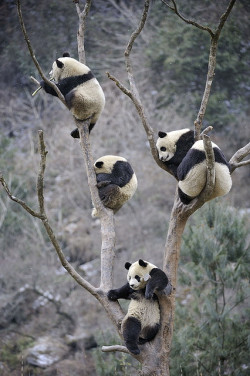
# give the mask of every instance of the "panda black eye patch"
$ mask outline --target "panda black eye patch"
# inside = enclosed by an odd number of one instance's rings
[[[135,277],[135,279],[139,282],[140,282],[140,278],[137,274]]]
[[[166,147],[161,147],[160,150],[162,151],[166,151]]]

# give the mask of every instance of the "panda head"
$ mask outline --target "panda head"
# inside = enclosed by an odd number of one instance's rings
[[[128,161],[124,158],[119,156],[110,155],[106,155],[96,160],[94,167],[96,174],[103,173],[108,173],[108,174],[112,173],[113,168],[116,162],[119,161],[127,162]]]
[[[157,268],[156,266],[148,262],[141,259],[140,259],[132,264],[128,262],[126,262],[125,267],[128,271],[127,276],[127,280],[130,286],[133,290],[139,290],[145,288],[147,282],[150,278],[150,273],[152,269]]]
[[[65,78],[75,76],[86,74],[91,70],[85,65],[81,63],[75,59],[70,57],[69,52],[68,54],[67,52],[62,55],[64,56],[57,59],[53,62],[53,63],[51,72],[49,74],[51,79],[55,81],[56,82]]]
[[[171,131],[169,134],[165,132],[161,132],[161,130],[158,134],[159,137],[156,143],[157,151],[158,149],[159,159],[164,162],[165,162],[170,160],[174,155],[176,151],[176,140],[171,137]]]

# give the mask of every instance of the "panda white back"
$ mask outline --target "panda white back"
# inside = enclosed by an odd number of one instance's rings
[[[206,159],[203,141],[201,140],[195,142],[179,166],[177,170],[177,175],[179,182],[178,184],[180,197],[183,203],[188,204],[191,200],[199,195],[206,185],[207,169]],[[215,181],[212,195],[210,199],[225,195],[230,191],[232,184],[228,163],[220,149],[214,142],[212,145],[215,157]]]

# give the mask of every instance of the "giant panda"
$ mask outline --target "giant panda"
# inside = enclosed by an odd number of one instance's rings
[[[169,132],[159,132],[159,137],[156,144],[159,156],[159,159],[165,163],[178,181],[178,188],[179,196],[183,204],[187,205],[196,197],[199,195],[206,185],[207,167],[206,162],[206,158],[203,141],[201,140],[194,142],[194,132],[187,129]],[[215,185],[210,199],[225,195],[230,191],[232,184],[229,165],[219,147],[214,143],[212,143],[215,159]]]
[[[194,136],[194,131],[190,130],[189,128],[169,132],[168,133],[160,131],[158,133],[158,139],[156,145],[158,151],[159,159],[166,165],[173,175],[177,178],[177,169],[179,165],[187,153],[190,148],[191,148],[195,141]]]
[[[117,289],[110,290],[108,293],[109,300],[115,301],[119,299],[131,299],[128,309],[128,311],[122,321],[121,329],[126,346],[131,353],[138,355],[140,352],[138,345],[153,340],[158,332],[160,325],[160,309],[158,299],[155,293],[157,291],[162,291],[168,284],[168,278],[164,272],[152,263],[140,259],[132,264],[126,261],[125,267],[128,271],[127,276],[127,283],[123,286]]]
[[[97,186],[100,198],[102,201],[105,207],[112,209],[115,213],[122,207],[124,203],[130,199],[134,194],[137,188],[137,178],[129,162],[124,158],[119,156],[109,155],[105,155],[95,161],[94,166],[95,172],[96,174]],[[97,217],[97,212],[95,207],[92,212],[92,217]]]
[[[92,130],[100,115],[105,105],[105,97],[102,89],[99,83],[91,71],[90,68],[71,57],[68,53],[64,53],[63,57],[56,59],[53,63],[50,75],[51,79],[54,80],[57,86],[65,98],[66,103],[69,109],[75,118],[79,120],[86,120],[90,118],[89,132]],[[49,86],[45,81],[41,81],[40,84],[43,89],[48,93],[54,96],[58,96],[52,87]],[[77,128],[71,132],[71,136],[75,138],[79,138],[79,132]]]

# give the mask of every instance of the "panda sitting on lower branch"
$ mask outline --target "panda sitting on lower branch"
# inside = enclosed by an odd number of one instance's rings
[[[85,120],[90,119],[89,133],[92,130],[100,115],[105,105],[105,97],[102,89],[99,83],[91,71],[89,67],[70,57],[69,53],[64,53],[62,57],[55,60],[52,66],[52,69],[50,73],[51,80],[53,80],[63,95],[64,95],[67,106],[73,115],[78,120]],[[48,93],[54,96],[58,96],[55,90],[44,81],[40,81],[40,86]],[[79,132],[77,128],[70,133],[73,138],[79,138]]]
[[[140,259],[132,264],[128,262],[125,264],[125,268],[128,269],[127,278],[127,283],[123,286],[117,289],[111,290],[108,293],[109,300],[115,301],[119,299],[130,299],[131,301],[129,305],[128,311],[122,321],[121,329],[126,346],[131,353],[137,356],[140,352],[138,345],[143,344],[154,339],[159,330],[160,324],[160,309],[158,299],[155,292],[164,290],[168,283],[168,278],[164,272],[156,266],[146,261]]]
[[[179,196],[183,204],[187,205],[202,192],[206,184],[207,170],[206,158],[203,140],[194,141],[194,132],[189,129],[183,129],[177,131],[167,132],[159,132],[158,135],[159,136],[156,145],[158,151],[159,159],[166,164],[166,165],[178,181],[178,188]],[[231,190],[232,182],[230,172],[230,167],[219,147],[214,142],[212,144],[215,160],[215,182],[212,194],[211,199],[227,194]]]
[[[116,213],[134,194],[137,188],[137,179],[135,174],[129,162],[125,158],[118,156],[110,155],[106,155],[96,160],[94,167],[96,175],[97,185],[99,196],[101,200],[105,207],[112,209]],[[97,211],[95,207],[92,212],[92,217],[97,217]]]

